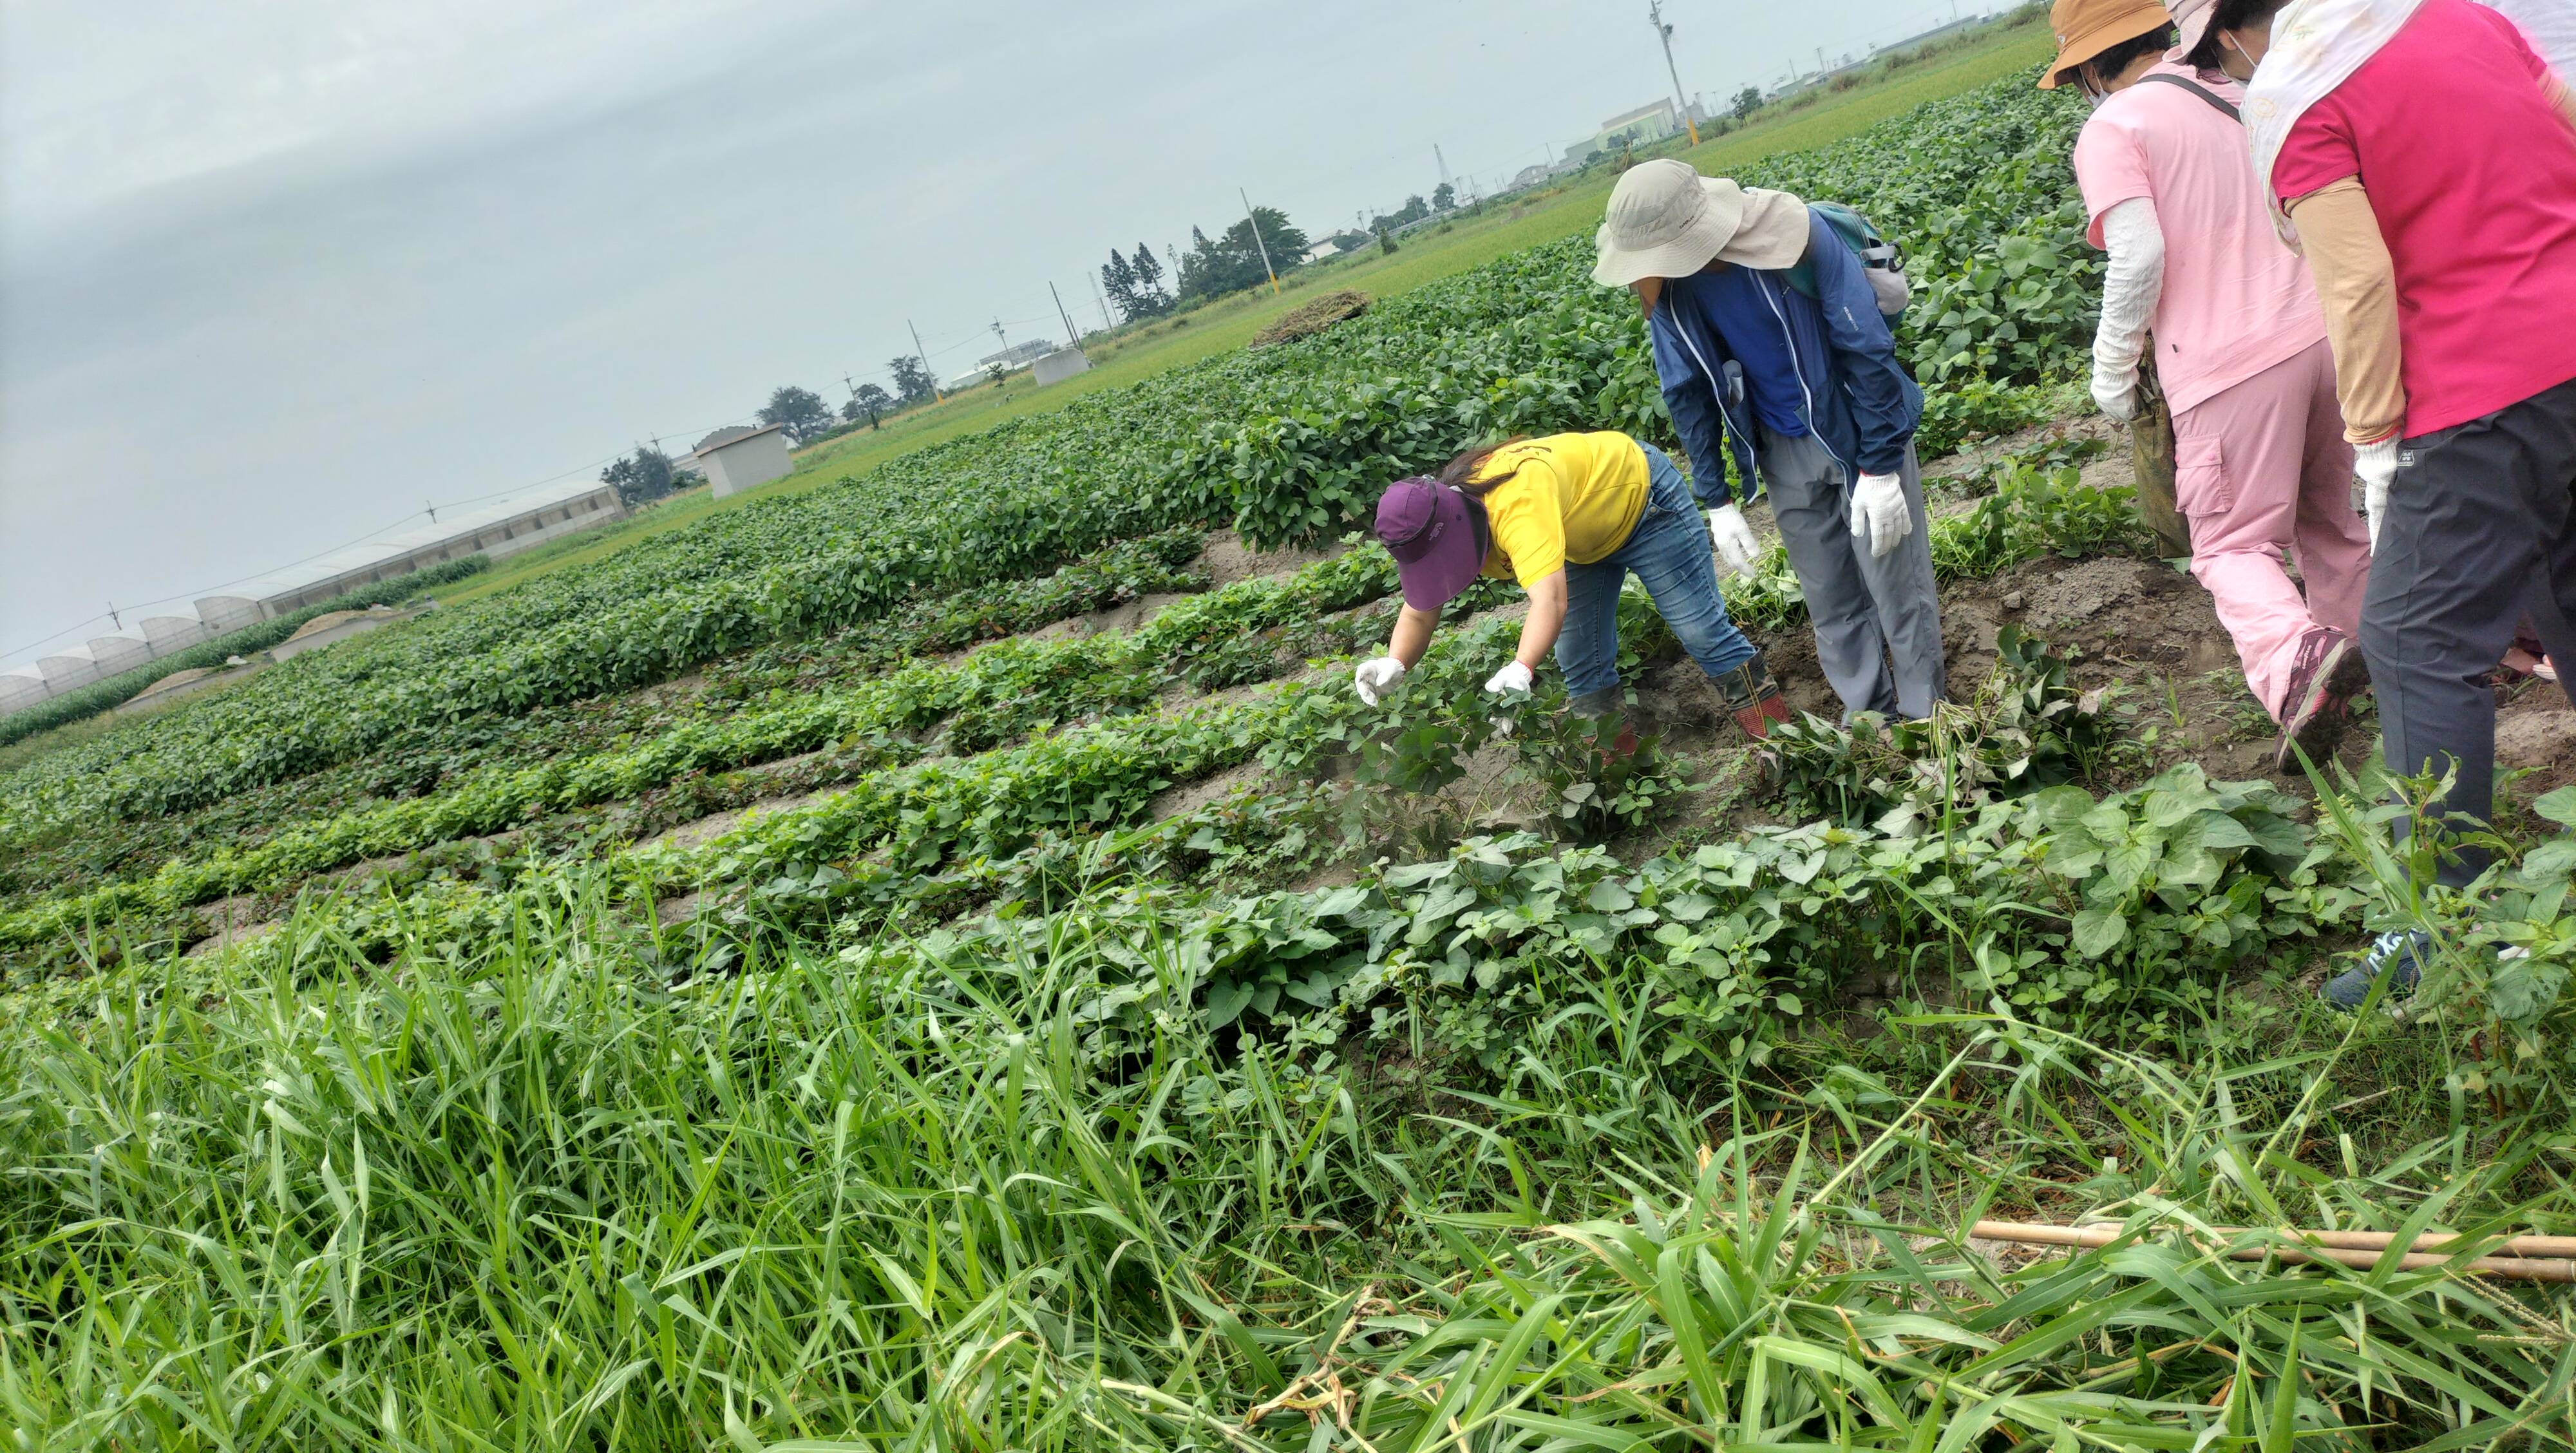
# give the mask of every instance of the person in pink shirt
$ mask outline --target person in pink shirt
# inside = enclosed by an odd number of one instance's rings
[[[2331,754],[2348,720],[2347,700],[2369,683],[2357,639],[2369,561],[2366,531],[2351,507],[2352,451],[2344,440],[2324,315],[2304,264],[2275,236],[2235,109],[2242,91],[2224,75],[2177,62],[2175,20],[2185,49],[2199,42],[2211,0],[2174,0],[2171,16],[2158,0],[2058,0],[2051,27],[2067,39],[2044,85],[2079,84],[2097,103],[2074,148],[2073,164],[2090,218],[2088,237],[2109,253],[2091,389],[2104,412],[2125,422],[2136,414],[2140,355],[2148,344],[2174,419],[2177,503],[2190,524],[2192,567],[2236,646],[2248,685],[2283,729],[2275,765],[2287,772]],[[2295,556],[2306,592],[2283,569],[2284,552]]]
[[[2576,98],[2508,18],[2463,0],[2218,0],[2208,39],[2212,55],[2249,82],[2244,110],[2251,156],[2278,231],[2307,256],[2325,308],[2347,435],[2355,444],[2376,550],[2360,628],[2392,771],[2453,774],[2437,810],[2446,829],[2492,810],[2494,702],[2485,678],[2527,613],[2556,661],[2576,657],[2576,308]],[[2419,932],[2383,934],[2367,962],[2325,986],[2328,1002],[2355,1007],[2381,992],[2410,992],[2429,943]],[[2474,883],[2485,865],[2481,852],[2448,843],[2438,881],[2455,889]]]

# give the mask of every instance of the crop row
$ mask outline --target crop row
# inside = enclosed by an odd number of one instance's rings
[[[692,772],[733,770],[838,743],[834,775],[871,771],[915,754],[905,736],[946,719],[941,745],[951,755],[970,755],[1033,731],[1143,705],[1175,679],[1209,690],[1270,677],[1291,660],[1342,654],[1381,633],[1385,622],[1370,614],[1324,625],[1324,617],[1391,592],[1393,565],[1381,550],[1363,547],[1307,567],[1285,580],[1255,579],[1175,603],[1137,632],[1082,642],[1006,642],[951,666],[913,665],[887,676],[820,693],[776,691],[766,703],[724,717],[687,720],[644,742],[517,767],[495,765],[466,775],[432,795],[282,826],[259,843],[173,858],[147,879],[129,879],[0,915],[0,947],[26,953],[78,925],[178,910],[234,893],[274,891],[308,875],[367,859],[521,826],[546,813],[635,797]],[[2134,533],[2119,493],[2082,486],[2071,465],[2045,470],[2006,460],[1997,491],[1970,513],[1935,525],[1934,554],[1946,573],[1991,571],[2052,548],[2068,554],[2090,553]],[[1796,583],[1774,551],[1760,575],[1724,585],[1734,614],[1750,625],[1779,627],[1804,615]],[[1000,608],[974,617],[978,630],[1027,622]],[[862,653],[883,645],[882,632],[856,632]],[[1186,545],[1155,546],[1176,559]]]
[[[646,742],[521,768],[489,767],[436,794],[283,827],[259,844],[172,859],[151,876],[39,902],[0,918],[0,951],[25,957],[72,941],[74,929],[132,918],[155,920],[229,894],[271,891],[337,866],[521,826],[550,812],[634,797],[692,772],[736,769],[837,743],[836,771],[866,773],[855,787],[881,836],[906,831],[891,859],[910,870],[960,850],[989,857],[1063,817],[1058,804],[1087,793],[1089,806],[1069,820],[1094,825],[1122,824],[1158,788],[1210,769],[1207,741],[1270,741],[1276,727],[1217,715],[1101,732],[1067,732],[1004,760],[944,761],[902,768],[917,750],[905,736],[944,720],[943,749],[963,759],[1030,732],[1144,706],[1175,679],[1209,689],[1272,676],[1293,658],[1339,654],[1384,629],[1374,614],[1317,631],[1323,616],[1388,595],[1394,584],[1392,561],[1372,546],[1309,565],[1285,580],[1256,579],[1176,602],[1136,632],[1087,640],[1003,642],[953,665],[918,664],[821,695],[781,693],[764,707],[683,723]],[[2087,554],[2131,531],[2121,493],[2080,485],[2071,466],[2045,473],[2018,466],[1977,510],[1935,524],[1933,550],[1943,564],[1997,569],[2050,548]],[[1786,624],[1802,613],[1793,578],[1776,561],[1753,582],[1727,582],[1732,611],[1755,624]],[[1330,719],[1348,712],[1347,692],[1334,683],[1299,698],[1297,735],[1311,746],[1345,733]],[[1109,763],[1123,763],[1121,794],[1098,786]],[[1010,797],[1041,778],[1049,785],[1026,804]],[[964,834],[914,831],[923,823],[972,828]],[[1633,609],[1632,642],[1651,625]]]
[[[904,736],[945,720],[942,747],[969,756],[1033,731],[1146,705],[1173,679],[1228,685],[1272,675],[1289,663],[1281,648],[1313,644],[1319,617],[1390,593],[1395,573],[1383,551],[1355,551],[1307,566],[1288,579],[1255,579],[1174,603],[1139,631],[1084,640],[1004,642],[953,665],[915,664],[834,693],[781,697],[763,708],[683,723],[643,744],[516,769],[484,768],[439,793],[283,827],[258,844],[172,859],[151,876],[40,902],[0,918],[0,951],[23,953],[68,940],[76,929],[138,916],[158,917],[234,893],[267,891],[342,865],[519,826],[552,811],[631,798],[692,772],[740,768],[839,742],[841,764],[860,772],[918,754]],[[1137,730],[1170,738],[1140,759],[1117,734],[1067,733],[1022,753],[1049,766],[979,762],[971,775],[1021,781],[1029,770],[1062,774],[1076,758],[1125,756],[1164,771],[1192,771],[1202,733],[1188,721]],[[884,772],[855,788],[897,803],[953,794],[962,769],[940,762],[910,774]],[[982,811],[987,820],[1003,816],[1006,803],[998,799]],[[1047,821],[1043,807],[1018,818]]]
[[[878,619],[918,596],[1031,576],[1110,542],[1185,523],[1232,520],[1255,542],[1315,536],[1359,515],[1383,480],[1443,458],[1466,439],[1499,432],[1619,425],[1659,438],[1669,434],[1633,307],[1584,278],[1582,244],[1569,239],[1388,301],[1363,318],[1298,343],[1208,362],[892,462],[860,479],[745,508],[633,547],[597,566],[555,573],[364,651],[344,647],[138,728],[50,756],[0,782],[0,837],[38,824],[177,810],[354,757],[412,725],[478,713],[514,712],[661,679],[719,655]],[[1909,317],[1904,344],[1917,367],[1960,395],[2039,382],[2072,357],[2082,330],[2064,297],[2089,268],[2065,248],[2069,187],[2060,161],[2072,109],[2010,83],[1891,122],[1830,152],[1752,175],[1856,203],[1913,248],[1929,294]],[[1948,348],[1947,328],[2007,340],[1990,354]],[[1972,303],[2007,321],[1991,326],[1970,315]]]

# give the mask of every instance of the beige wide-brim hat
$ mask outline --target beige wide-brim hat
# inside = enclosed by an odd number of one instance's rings
[[[1803,201],[1789,193],[1741,186],[1729,178],[1704,178],[1685,162],[1665,157],[1636,165],[1620,178],[1609,200],[1605,222],[1596,234],[1595,282],[1622,287],[1645,279],[1689,276],[1716,260],[1759,270],[1791,267],[1803,256],[1809,239],[1809,217]]]

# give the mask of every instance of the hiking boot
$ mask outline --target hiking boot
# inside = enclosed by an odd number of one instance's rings
[[[2276,757],[2276,771],[2285,774],[2301,771],[2300,752],[2311,762],[2321,764],[2333,755],[2348,724],[2350,698],[2369,685],[2367,669],[2355,642],[2328,627],[2310,629],[2299,641]]]
[[[2389,984],[2380,1001],[2387,1007],[2411,997],[2421,979],[2421,965],[2433,949],[2429,935],[2420,930],[2396,930],[2379,934],[2361,963],[2333,977],[2319,988],[2319,999],[2329,1007],[2347,1013],[2361,1008],[2384,975]]]
[[[1763,655],[1758,651],[1750,660],[1711,680],[1740,728],[1756,741],[1767,738],[1774,723],[1789,721],[1790,713]]]

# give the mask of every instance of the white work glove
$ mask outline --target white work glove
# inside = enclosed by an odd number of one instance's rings
[[[2355,446],[2354,470],[2363,483],[2368,530],[2373,552],[2377,550],[2383,521],[2388,505],[2391,484],[2397,464],[2398,440],[2394,436],[2376,443]]]
[[[1710,512],[1709,522],[1712,541],[1718,556],[1738,575],[1750,578],[1756,573],[1756,563],[1763,552],[1737,504],[1729,503],[1718,506]]]
[[[1369,706],[1378,706],[1382,694],[1390,692],[1408,668],[1398,659],[1389,656],[1362,661],[1355,669],[1354,680],[1356,693]]]
[[[2134,365],[2123,371],[2114,373],[2097,360],[2091,375],[2091,394],[2101,411],[2118,422],[2126,424],[2134,420],[2138,410],[2138,375]]]
[[[1490,693],[1500,694],[1510,691],[1528,692],[1532,688],[1534,677],[1532,669],[1515,659],[1495,673],[1485,684],[1484,689]]]
[[[1899,474],[1862,474],[1850,500],[1851,531],[1857,541],[1865,542],[1872,557],[1884,557],[1912,532],[1913,525]]]

